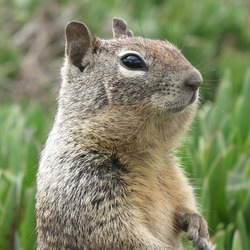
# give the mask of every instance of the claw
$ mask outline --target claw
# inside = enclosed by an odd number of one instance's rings
[[[215,250],[216,248],[216,246],[213,246],[211,242],[206,241],[204,248],[204,250]]]
[[[210,241],[208,232],[207,228],[207,224],[206,222],[201,215],[192,211],[187,211],[189,212],[181,212],[177,218],[177,221],[182,229],[187,232],[188,238],[188,239],[193,241],[194,245],[195,246],[196,246],[201,250],[215,250],[215,248]]]

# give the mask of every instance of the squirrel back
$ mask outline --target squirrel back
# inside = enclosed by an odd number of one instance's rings
[[[58,110],[53,128],[49,136],[41,157],[37,178],[36,213],[37,221],[38,249],[182,249],[181,232],[186,231],[190,239],[201,249],[212,249],[205,221],[200,214],[192,188],[178,162],[178,158],[174,155],[174,151],[183,138],[194,117],[198,101],[198,89],[203,80],[200,73],[190,64],[176,47],[168,42],[133,36],[133,32],[127,29],[126,21],[114,17],[113,22],[113,40],[103,40],[93,35],[84,24],[72,20],[66,27],[66,56],[62,72],[62,84],[60,92]]]

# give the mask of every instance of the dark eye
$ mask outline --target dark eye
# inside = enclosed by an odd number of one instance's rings
[[[133,69],[144,69],[145,71],[146,67],[146,64],[142,58],[137,55],[131,54],[127,55],[126,55],[121,58],[121,61],[122,65],[126,67],[126,68]]]

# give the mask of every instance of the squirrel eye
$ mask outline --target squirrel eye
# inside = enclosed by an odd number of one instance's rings
[[[138,55],[130,54],[129,55],[125,55],[125,56],[121,58],[121,62],[123,66],[127,67],[125,68],[134,69],[146,69],[146,65],[142,58],[141,59]]]

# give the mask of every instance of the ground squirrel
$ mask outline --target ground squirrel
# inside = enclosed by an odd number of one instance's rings
[[[59,96],[58,110],[52,131],[51,131],[41,157],[37,178],[36,210],[38,245],[38,250],[53,249],[183,249],[180,232],[185,231],[188,237],[200,249],[212,249],[206,223],[200,213],[191,187],[175,155],[174,151],[181,141],[193,118],[197,107],[198,91],[202,78],[198,70],[189,63],[175,46],[168,42],[133,36],[133,32],[127,29],[126,21],[118,18],[113,18],[113,40],[103,40],[93,35],[85,24],[73,21],[66,26],[66,56],[62,72],[62,84]]]

